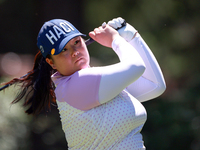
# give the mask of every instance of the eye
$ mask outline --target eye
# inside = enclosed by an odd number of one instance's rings
[[[76,40],[74,43],[74,45],[77,45],[80,41],[81,40]]]
[[[61,51],[64,52],[68,50],[65,48]]]

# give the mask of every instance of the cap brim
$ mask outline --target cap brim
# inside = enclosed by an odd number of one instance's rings
[[[71,34],[73,35],[68,36],[62,40],[58,46],[57,45],[56,50],[54,54],[54,55],[58,55],[64,48],[67,43],[72,39],[75,37],[80,36],[87,36],[85,34],[79,33],[74,33],[76,34]]]

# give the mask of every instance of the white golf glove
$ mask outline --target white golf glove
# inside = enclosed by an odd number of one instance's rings
[[[113,27],[114,29],[118,29],[118,33],[120,34],[120,36],[122,36],[127,42],[131,41],[133,37],[135,36],[135,34],[137,33],[137,30],[133,27],[130,24],[126,23],[126,26],[123,27],[121,28],[120,28],[122,25],[123,22],[124,22],[124,19],[121,18],[121,17],[115,18],[113,19],[107,23],[109,26]],[[118,29],[119,27],[120,29]]]

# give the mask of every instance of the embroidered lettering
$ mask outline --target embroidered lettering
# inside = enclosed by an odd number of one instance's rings
[[[64,34],[62,35],[67,34],[64,32],[70,33],[68,32],[74,31],[74,29],[71,25],[66,22],[61,22],[60,25],[60,27],[59,27],[55,25],[53,27],[55,34],[50,30],[49,29],[49,34],[47,33],[45,34],[48,39],[51,43],[53,46],[54,44],[54,42],[58,41],[58,38],[59,40],[62,34]]]
[[[56,42],[58,40],[56,36],[53,34],[51,30],[49,30],[50,36],[46,33],[47,34],[45,34],[47,38],[48,38],[52,45],[54,45],[54,43],[53,38]]]
[[[61,22],[60,25],[63,29],[65,32],[71,32],[71,30],[75,31],[73,30],[75,29],[66,22]],[[67,27],[67,28],[66,29],[66,27]]]
[[[53,28],[59,40],[61,34],[67,34],[59,28],[60,27],[54,26],[53,27]]]

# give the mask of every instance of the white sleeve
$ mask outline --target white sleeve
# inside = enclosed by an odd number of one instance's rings
[[[101,69],[101,73],[102,75],[99,87],[99,101],[101,104],[106,102],[112,99],[116,96],[124,89],[129,85],[135,81],[143,74],[145,69],[145,65],[142,59],[139,54],[135,49],[133,46],[132,46],[121,37],[119,37],[114,40],[113,39],[112,46],[113,50],[117,53],[121,62],[118,63],[113,65],[102,67],[97,67],[98,71]]]
[[[165,81],[161,70],[159,65],[155,57],[150,49],[141,36],[137,33],[136,37],[129,42],[138,52],[142,58],[145,64],[146,68],[146,69],[143,75],[138,80],[127,87],[128,92],[131,94],[140,101],[143,102],[154,98],[159,96],[165,91],[166,87]]]

